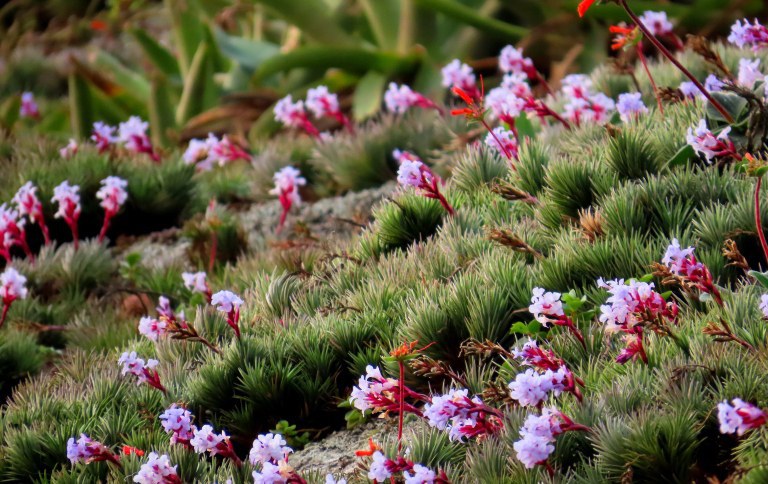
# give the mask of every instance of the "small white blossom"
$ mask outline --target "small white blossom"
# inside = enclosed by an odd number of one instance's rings
[[[234,310],[238,310],[244,302],[243,300],[231,291],[224,290],[213,294],[211,301],[212,305],[216,306],[218,311],[228,313]]]

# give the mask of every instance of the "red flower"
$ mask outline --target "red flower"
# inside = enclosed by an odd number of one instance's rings
[[[376,451],[381,449],[373,440],[372,438],[369,438],[369,448],[355,451],[355,455],[359,457],[368,456],[372,456]]]
[[[123,445],[122,450],[122,451],[124,455],[129,455],[133,454],[140,457],[144,455],[146,453],[142,450],[128,445]]]
[[[579,4],[577,8],[578,13],[580,17],[583,17],[588,9],[592,6],[595,1],[596,0],[582,0]]]
[[[615,37],[611,46],[611,50],[619,50],[628,45],[632,45],[636,43],[639,37],[639,31],[637,27],[628,27],[621,25],[614,25],[609,27],[610,33],[618,35]]]

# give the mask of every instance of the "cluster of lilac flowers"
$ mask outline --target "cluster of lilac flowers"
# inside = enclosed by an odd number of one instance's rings
[[[491,411],[478,396],[469,397],[467,389],[451,389],[446,395],[432,395],[429,402],[423,406],[423,417],[427,419],[429,425],[438,429],[447,431],[451,440],[463,441],[479,436],[495,434],[503,426],[497,414]]]
[[[121,375],[125,375],[130,374],[136,377],[138,385],[145,383],[165,393],[166,391],[160,380],[159,374],[155,368],[159,364],[158,360],[150,359],[146,361],[138,356],[134,350],[130,352],[123,352],[118,360],[118,364],[122,365]]]
[[[538,465],[545,465],[549,457],[555,448],[553,443],[558,435],[568,431],[589,431],[588,427],[575,423],[568,417],[553,407],[546,407],[541,410],[541,415],[529,414],[519,432],[521,438],[513,444],[517,459],[524,464],[526,468],[530,469]]]
[[[131,116],[127,121],[119,123],[117,127],[111,126],[103,122],[98,122],[94,123],[91,139],[95,144],[100,154],[115,146],[120,146],[129,152],[137,154],[146,154],[155,162],[160,162],[160,156],[153,146],[147,132],[149,128],[149,123],[144,121],[138,116]]]
[[[616,103],[603,93],[593,91],[593,83],[588,76],[580,74],[567,75],[563,80],[561,89],[564,99],[569,100],[564,107],[563,117],[577,126],[587,123],[604,124],[609,121],[612,114],[616,109]]]
[[[565,314],[563,305],[561,299],[561,294],[556,292],[548,292],[541,288],[537,287],[533,289],[531,303],[528,308],[529,312],[533,315],[535,319],[545,327],[551,324],[568,328],[573,335],[578,339],[583,346],[586,346],[583,336],[571,318]]]
[[[186,288],[194,293],[199,293],[205,296],[206,300],[210,302],[212,296],[212,292],[207,281],[207,274],[202,271],[192,273],[190,272],[183,272],[182,275],[183,283]]]
[[[119,458],[110,449],[100,442],[92,440],[87,434],[81,434],[77,440],[73,437],[68,440],[66,448],[66,454],[72,465],[79,463],[83,463],[87,464],[92,462],[105,461],[111,462],[119,466]]]
[[[730,405],[726,400],[718,404],[718,417],[720,424],[720,433],[735,433],[740,436],[749,430],[760,427],[768,423],[768,413],[753,405],[738,398],[734,398]]]
[[[286,127],[303,129],[308,134],[316,138],[321,138],[321,134],[309,118],[308,109],[317,118],[331,117],[352,132],[353,126],[341,109],[337,95],[329,92],[327,87],[322,85],[308,90],[306,101],[299,100],[294,102],[290,94],[277,102],[274,108],[275,119]]]
[[[16,246],[20,247],[30,259],[33,257],[27,242],[25,229],[24,229],[26,221],[19,216],[19,212],[10,208],[5,203],[0,206],[0,253],[6,261],[7,264],[11,262],[11,250]]]
[[[741,158],[736,149],[733,143],[728,137],[730,130],[730,126],[726,127],[716,136],[707,128],[706,120],[701,119],[696,127],[689,127],[686,138],[687,142],[695,151],[703,156],[709,164],[716,158],[723,157],[733,157],[739,159]]]
[[[569,379],[569,372],[564,366],[556,371],[548,369],[541,373],[533,369],[528,369],[524,372],[517,375],[515,379],[508,384],[510,392],[510,397],[518,402],[520,406],[533,406],[538,407],[547,399],[550,392],[557,396],[566,389],[567,380]]]
[[[19,113],[20,117],[25,118],[40,119],[40,111],[37,102],[35,101],[33,93],[29,92],[23,92],[21,96],[21,100]]]
[[[371,481],[383,483],[392,478],[396,473],[402,473],[405,484],[448,484],[449,481],[443,470],[438,473],[427,467],[413,462],[401,457],[392,460],[379,451],[372,453],[372,461],[367,476]]]
[[[768,46],[768,28],[759,23],[755,18],[752,24],[746,18],[742,20],[737,20],[732,26],[728,41],[741,48],[749,46],[755,52]]]
[[[634,93],[628,93],[620,94],[616,103],[616,108],[621,120],[625,123],[637,118],[644,114],[650,112],[643,102],[641,93],[636,92]]]
[[[232,141],[225,135],[220,138],[211,133],[204,139],[191,139],[182,157],[185,164],[190,165],[194,165],[197,171],[208,171],[212,170],[214,166],[224,166],[238,160],[250,161],[251,157],[245,150]]]
[[[393,158],[400,163],[398,170],[397,177],[398,183],[404,187],[411,187],[420,191],[424,197],[437,200],[450,215],[456,213],[439,188],[443,183],[442,179],[431,171],[417,156],[408,152],[395,149],[393,153]]]
[[[133,481],[140,484],[181,484],[181,480],[176,471],[177,466],[172,466],[168,455],[160,455],[154,452],[150,452],[147,457],[147,461],[141,467],[138,473],[134,476]]]
[[[422,94],[412,90],[408,85],[398,85],[395,83],[390,83],[387,90],[384,95],[384,100],[386,108],[391,112],[397,114],[404,114],[410,109],[415,107],[427,109],[434,109],[440,112],[441,110],[434,102],[426,97]]]

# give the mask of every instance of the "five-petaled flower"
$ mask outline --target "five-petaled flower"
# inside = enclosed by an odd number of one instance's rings
[[[442,180],[436,175],[414,155],[399,150],[395,150],[392,156],[400,161],[397,177],[398,182],[405,187],[412,187],[422,191],[423,196],[433,199],[438,200],[443,207],[450,215],[454,215],[455,211],[440,190]]]

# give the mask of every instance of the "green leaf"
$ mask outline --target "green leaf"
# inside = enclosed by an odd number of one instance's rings
[[[529,334],[529,330],[528,327],[525,323],[521,322],[515,322],[510,329],[510,334]]]
[[[721,91],[711,93],[712,97],[722,105],[728,113],[732,116],[735,121],[741,120],[747,108],[747,100],[736,94],[731,92],[725,92]],[[711,103],[707,102],[706,111],[707,118],[721,124],[730,124],[723,116]]]
[[[299,1],[271,0],[252,0],[256,3],[263,4],[276,14],[297,27],[307,36],[320,43],[339,46],[355,44],[354,40],[342,30],[330,13],[328,8],[322,0],[303,0]]]
[[[104,75],[106,75],[125,91],[126,94],[135,99],[141,101],[148,99],[150,91],[150,87],[149,83],[143,76],[124,66],[121,62],[111,55],[101,50],[96,50],[95,55],[88,56],[91,61],[89,67]]]
[[[156,68],[170,78],[181,78],[181,71],[178,62],[171,52],[160,44],[150,36],[142,29],[131,29],[131,33],[142,48],[145,54]]]
[[[399,0],[359,0],[360,5],[364,13],[368,23],[379,47],[388,50],[393,50],[397,47],[397,43],[399,27],[398,21],[400,14]]]
[[[378,112],[385,87],[387,79],[384,75],[374,71],[371,71],[361,78],[356,88],[354,95],[352,108],[353,116],[356,121],[361,121],[369,117]]]
[[[763,287],[768,288],[768,272],[765,272],[765,273],[752,270],[753,271],[749,271],[749,275],[756,279]]]
[[[527,328],[528,334],[533,335],[535,335],[542,332],[543,325],[538,321],[535,320],[528,323]]]
[[[652,281],[654,276],[653,275],[653,274],[648,273],[650,274],[646,274],[639,278],[638,279],[639,282],[648,283]]]
[[[515,126],[521,141],[526,137],[533,139],[535,138],[536,132],[533,125],[524,111],[515,119]]]
[[[203,26],[200,18],[200,14],[195,0],[165,0],[165,5],[171,20],[176,49],[179,51],[179,65],[182,76],[186,77],[191,67],[195,55],[204,37]]]
[[[667,163],[667,168],[671,168],[677,166],[681,166],[687,164],[690,159],[695,157],[696,154],[692,146],[687,144],[679,149],[671,159]]]
[[[93,113],[93,105],[87,82],[75,72],[71,72],[68,78],[70,113],[70,120],[71,128],[76,138],[83,139],[87,138],[90,134],[94,120]]]
[[[217,43],[223,55],[229,58],[243,68],[248,74],[252,74],[267,59],[279,53],[280,49],[278,45],[264,41],[256,41],[229,35],[217,28],[213,32]]]
[[[671,291],[666,291],[660,294],[660,296],[665,300],[666,300],[674,293]]]
[[[494,35],[508,42],[515,42],[521,39],[527,35],[529,30],[523,27],[517,26],[489,17],[484,16],[478,13],[477,10],[463,4],[455,0],[414,0],[416,4],[439,12],[447,16],[455,19],[461,22],[475,27],[490,35]]]
[[[160,146],[169,146],[168,131],[176,127],[171,93],[166,78],[160,74],[156,74],[152,80],[152,87],[148,110],[152,140],[153,144]]]
[[[308,68],[319,69],[338,68],[357,73],[364,74],[371,70],[386,74],[395,74],[406,73],[416,67],[416,56],[399,56],[394,54],[360,48],[348,48],[308,46],[298,48],[288,53],[274,56],[263,62],[256,73],[255,80],[259,81],[271,75],[297,68]]]
[[[209,50],[208,45],[204,43],[199,46],[188,73],[185,77],[182,95],[176,110],[175,120],[178,125],[182,125],[193,116],[201,112],[205,106],[205,98],[206,84],[212,81],[212,74],[210,71],[210,60],[208,54]]]

